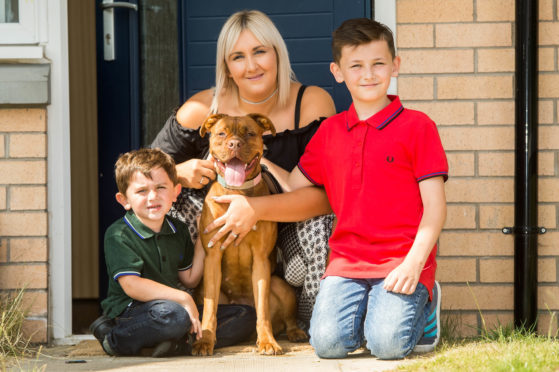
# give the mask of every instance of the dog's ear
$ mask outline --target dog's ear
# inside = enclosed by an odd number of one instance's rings
[[[228,115],[224,114],[213,114],[208,117],[201,126],[200,129],[200,133],[201,137],[204,137],[207,132],[210,131],[212,126],[216,123],[222,118]]]
[[[266,131],[267,130],[271,131],[272,135],[274,135],[275,137],[276,131],[276,130],[271,120],[267,117],[261,114],[256,113],[253,113],[246,115],[252,118],[256,123]]]

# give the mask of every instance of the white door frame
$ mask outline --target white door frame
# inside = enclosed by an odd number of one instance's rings
[[[45,45],[45,56],[51,61],[50,82],[50,103],[47,107],[47,131],[48,143],[47,172],[48,208],[49,272],[49,334],[55,339],[65,338],[72,334],[72,297],[71,232],[71,189],[70,156],[69,74],[68,57],[68,39],[67,0],[48,0],[48,6],[48,41]]]

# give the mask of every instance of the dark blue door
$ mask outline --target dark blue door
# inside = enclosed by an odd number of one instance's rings
[[[346,19],[360,17],[371,17],[371,0],[290,0],[278,1],[244,0],[228,1],[222,0],[191,1],[181,2],[180,12],[181,40],[180,44],[181,82],[181,98],[185,100],[194,93],[214,85],[215,79],[214,70],[217,38],[221,27],[229,15],[242,9],[258,9],[270,16],[286,41],[294,71],[299,81],[307,85],[317,85],[326,89],[333,97],[338,111],[345,110],[349,106],[350,98],[344,86],[336,83],[329,70],[329,65],[332,60],[331,53],[331,32]]]

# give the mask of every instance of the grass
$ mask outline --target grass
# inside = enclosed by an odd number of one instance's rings
[[[23,323],[26,315],[26,311],[23,307],[23,296],[25,289],[22,289],[16,293],[15,297],[5,294],[0,296],[0,368],[3,372],[14,365],[19,365],[20,360],[24,357],[30,355],[31,351],[30,346],[30,337],[26,337],[23,333]]]
[[[481,331],[481,336],[470,339],[459,339],[454,337],[459,326],[456,321],[448,317],[443,319],[441,327],[441,343],[435,352],[399,368],[404,371],[492,371],[559,371],[559,341],[556,335],[539,336],[534,333],[532,329],[516,328],[511,325],[499,325],[494,329],[486,329],[484,320],[482,323],[484,327]],[[552,314],[551,321],[552,323],[556,314]]]

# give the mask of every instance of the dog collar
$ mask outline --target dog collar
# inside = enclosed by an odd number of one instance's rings
[[[254,187],[260,182],[262,178],[261,173],[259,173],[256,177],[243,183],[241,186],[234,186],[228,185],[223,177],[221,177],[218,173],[217,178],[217,180],[219,184],[225,188],[229,189],[238,190],[243,190],[248,189]]]

